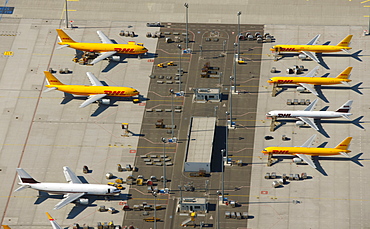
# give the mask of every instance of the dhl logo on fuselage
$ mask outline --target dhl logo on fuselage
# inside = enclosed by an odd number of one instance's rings
[[[283,114],[279,113],[278,116],[279,117],[291,117],[291,114]]]
[[[296,49],[294,48],[286,48],[280,47],[280,51],[296,51]]]
[[[125,95],[125,91],[111,91],[105,90],[104,93],[111,96],[118,95]]]
[[[278,80],[277,83],[279,84],[292,83],[293,83],[293,80]]]
[[[132,48],[131,49],[129,48],[114,48],[115,51],[120,52],[132,52],[136,49]]]
[[[289,150],[272,150],[272,153],[275,154],[289,154]]]

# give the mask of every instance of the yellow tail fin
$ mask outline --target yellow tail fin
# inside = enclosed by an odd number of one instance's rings
[[[339,74],[336,78],[341,79],[348,79],[350,76],[350,72],[351,74],[352,67],[347,67],[346,69]]]
[[[12,229],[7,225],[2,225],[4,229]]]
[[[64,85],[64,84],[60,82],[57,78],[48,71],[44,71],[45,77],[47,78],[49,85]]]
[[[342,41],[337,44],[337,46],[339,46],[348,47],[352,38],[353,35],[349,35],[342,40]]]
[[[62,29],[56,29],[57,32],[61,42],[66,43],[76,43],[73,39],[68,36]]]
[[[352,137],[348,137],[345,139],[334,148],[336,149],[340,149],[347,150],[347,149],[349,146],[352,139]]]

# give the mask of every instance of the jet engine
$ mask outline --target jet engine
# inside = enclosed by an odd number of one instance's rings
[[[293,162],[296,163],[301,163],[304,161],[302,159],[298,158],[293,158]]]
[[[102,105],[100,104],[105,105],[110,105],[110,99],[102,99],[98,101],[99,105]]]
[[[306,89],[303,87],[298,87],[295,89],[299,92],[304,92]]]
[[[76,200],[75,203],[82,205],[89,205],[89,199],[85,198],[80,198]]]
[[[110,60],[118,62],[121,61],[121,57],[119,56],[112,56],[111,55]]]
[[[296,121],[296,126],[302,126],[306,124],[302,121]]]
[[[298,58],[302,60],[307,58],[307,56],[306,55],[301,53],[301,54],[298,55]]]

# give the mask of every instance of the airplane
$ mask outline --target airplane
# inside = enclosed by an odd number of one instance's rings
[[[111,196],[118,195],[121,191],[117,188],[109,185],[97,184],[90,184],[82,183],[80,179],[73,173],[69,167],[65,166],[64,165],[63,170],[66,179],[68,183],[42,183],[37,181],[29,175],[26,171],[21,168],[16,169],[20,183],[17,183],[22,186],[18,188],[14,191],[20,191],[26,188],[31,188],[36,190],[54,194],[64,194],[64,199],[55,205],[54,209],[56,210],[60,209],[68,204],[72,202],[77,201],[82,204],[88,204],[88,200],[87,202],[86,199],[78,199],[85,195],[98,195]]]
[[[110,99],[102,99],[105,97],[132,97],[140,94],[136,89],[131,87],[111,86],[105,86],[95,77],[93,73],[89,72],[86,73],[92,85],[93,86],[79,85],[66,85],[62,83],[52,74],[48,71],[44,71],[44,73],[48,83],[45,87],[49,88],[43,91],[48,92],[53,90],[57,90],[78,96],[85,96],[89,98],[78,107],[83,108],[94,102],[98,102],[101,104],[110,105]]]
[[[118,53],[123,54],[140,54],[148,52],[148,49],[140,45],[139,45],[132,41],[128,42],[128,44],[118,44],[114,43],[101,31],[96,31],[102,43],[92,43],[76,42],[70,37],[61,29],[56,29],[59,37],[60,42],[57,43],[62,46],[60,46],[56,49],[60,49],[66,47],[67,47],[82,51],[89,52],[100,53],[100,56],[94,59],[90,64],[91,65],[95,64],[104,59],[108,58],[113,57],[113,55]],[[114,61],[117,58],[113,58]]]
[[[46,212],[47,218],[48,216],[49,221],[51,224],[53,228],[54,229],[62,229],[62,227],[56,222],[54,218],[52,218],[48,212]]]
[[[346,51],[352,49],[349,45],[353,35],[349,35],[336,45],[329,45],[330,42],[326,42],[325,44],[321,45],[316,45],[318,38],[319,40],[320,34],[318,34],[310,41],[305,45],[277,45],[273,46],[270,50],[278,54],[280,54],[280,52],[296,52],[301,53],[297,56],[301,59],[305,59],[308,57],[315,61],[315,62],[320,63],[320,60],[315,56],[319,53],[336,52],[343,51],[348,52]]]
[[[301,120],[296,122],[296,126],[301,126],[307,124],[314,129],[318,131],[319,129],[313,120],[321,119],[325,119],[338,118],[342,117],[349,120],[349,116],[353,114],[349,113],[353,101],[349,100],[345,103],[339,108],[335,111],[313,111],[313,110],[317,103],[318,99],[316,99],[303,110],[295,111],[279,110],[275,110],[271,111],[266,114],[267,117],[286,118],[295,118]]]
[[[347,149],[353,137],[348,137],[345,139],[334,148],[311,148],[311,145],[316,137],[316,135],[312,135],[301,147],[268,147],[263,149],[262,153],[269,155],[270,158],[273,154],[294,155],[298,157],[293,159],[293,162],[298,163],[304,162],[311,166],[311,167],[316,168],[316,166],[312,160],[311,156],[327,156],[338,155],[340,154],[346,157],[349,157],[348,153],[352,151],[348,150]]]
[[[353,81],[349,79],[351,71],[352,71],[352,67],[348,67],[337,76],[336,78],[318,77],[315,76],[319,67],[319,65],[312,70],[305,76],[301,77],[297,76],[290,77],[288,76],[274,77],[270,78],[267,82],[272,83],[276,86],[276,85],[285,84],[293,84],[300,85],[297,87],[297,91],[301,92],[305,90],[306,89],[312,93],[317,96],[319,95],[315,88],[310,85],[326,85],[343,84],[349,86],[349,82]]]

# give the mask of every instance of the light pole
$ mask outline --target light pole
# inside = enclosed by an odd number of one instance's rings
[[[65,18],[66,21],[66,28],[70,28],[68,26],[68,13],[67,0],[65,0],[65,5],[66,17],[65,15],[66,19]]]
[[[222,203],[224,203],[224,154],[226,150],[225,149],[221,149],[221,164],[222,180]]]
[[[240,48],[239,41],[240,41],[239,37],[240,33],[240,19],[241,11],[239,11],[238,13],[237,11],[238,21],[238,34],[237,38],[238,42],[237,40],[238,48],[238,58],[239,60]]]
[[[239,61],[239,54],[235,54],[234,55],[234,63],[233,67],[234,83],[234,93],[236,93],[236,63],[238,59]],[[236,50],[237,48],[238,47],[239,47],[238,43],[234,43],[234,53],[238,50]],[[237,59],[236,56],[236,55],[237,55]]]
[[[230,127],[232,127],[232,92],[233,94],[231,86],[234,81],[234,89],[235,87],[235,83],[234,79],[236,79],[232,76],[230,76],[230,91],[229,95],[230,103],[229,102],[230,106],[229,108],[230,110]]]
[[[154,229],[158,228],[156,226],[156,202],[157,192],[153,191],[152,190],[152,194],[154,198],[154,220],[153,218],[154,225]]]
[[[171,125],[172,123],[171,130],[171,137],[173,140],[174,136],[174,116],[173,101],[174,91],[171,87],[170,91],[171,95]]]
[[[165,162],[166,158],[165,149],[165,145],[167,142],[166,138],[162,137],[161,139],[163,143],[163,186],[165,190],[166,186],[166,160]]]
[[[226,158],[226,163],[228,163],[228,129],[226,125],[225,131],[225,142]],[[226,112],[226,121],[227,119],[226,124],[227,125],[228,125],[228,121],[227,118],[230,113],[228,112]],[[232,122],[231,120],[230,122]]]
[[[180,44],[177,46],[179,49],[179,66],[178,70],[179,78],[179,93],[181,93],[181,77],[182,75],[181,62],[182,46]]]
[[[186,43],[185,41],[186,45],[186,50],[188,50],[188,3],[184,3],[184,5],[186,9]]]

